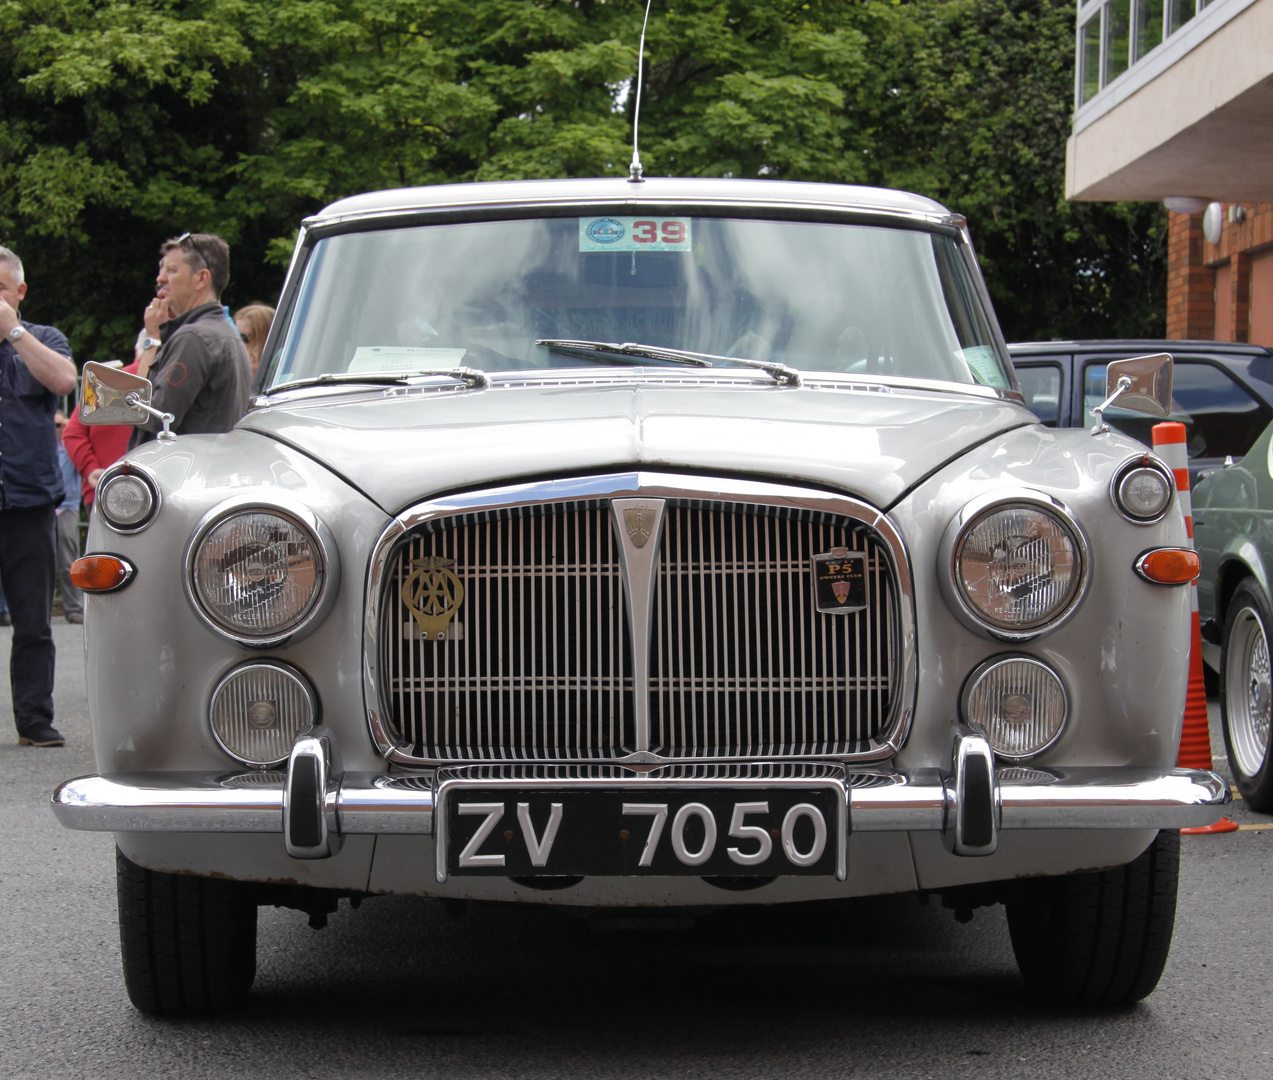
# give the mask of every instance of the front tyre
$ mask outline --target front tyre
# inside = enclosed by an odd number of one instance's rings
[[[1273,811],[1273,767],[1270,762],[1270,717],[1273,712],[1273,684],[1270,673],[1269,627],[1273,624],[1267,601],[1258,585],[1247,579],[1236,590],[1228,608],[1223,631],[1219,694],[1222,714],[1224,738],[1229,764],[1238,790],[1253,809],[1265,813]]]
[[[117,850],[117,889],[121,946],[125,983],[130,1000],[140,1011],[154,1015],[194,1014],[223,1010],[242,1002],[255,978],[257,907],[246,887],[237,882],[188,875],[157,872],[138,866]]]
[[[1021,881],[1007,907],[1008,924],[1015,955],[1025,981],[1035,993],[1058,1004],[1117,1006],[1138,1002],[1153,991],[1163,973],[1173,933],[1179,871],[1179,832],[1162,830],[1146,851],[1127,866],[1092,874],[1080,874]]]

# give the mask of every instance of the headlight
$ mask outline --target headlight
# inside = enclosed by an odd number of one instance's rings
[[[1055,742],[1063,730],[1068,714],[1068,696],[1059,676],[1041,661],[1027,657],[997,657],[983,664],[968,679],[962,695],[961,711],[968,726],[983,733],[997,755],[1009,761],[1020,761],[1036,756]]]
[[[99,484],[95,497],[98,512],[107,525],[118,532],[130,533],[140,531],[152,520],[159,504],[157,489],[149,477],[129,466],[125,466],[126,471],[115,472]]]
[[[1175,488],[1174,478],[1164,465],[1148,457],[1134,459],[1122,467],[1115,476],[1112,485],[1113,500],[1118,510],[1129,520],[1137,524],[1148,524],[1161,520],[1170,507]]]
[[[949,558],[948,572],[957,612],[996,637],[1023,641],[1057,625],[1075,608],[1086,584],[1086,547],[1077,524],[1057,501],[1033,493],[1019,498],[1002,498],[970,504],[948,530],[942,548]]]
[[[222,680],[213,693],[210,706],[210,725],[215,738],[228,754],[244,764],[261,767],[275,765],[287,759],[296,735],[317,722],[317,698],[308,681],[295,669],[277,662],[254,662],[236,668]]]
[[[213,626],[245,644],[263,646],[283,641],[316,613],[324,597],[331,594],[329,578],[334,575],[326,551],[332,547],[319,541],[317,522],[308,523],[273,508],[247,507],[218,516],[201,526],[188,558],[188,583],[197,609]]]

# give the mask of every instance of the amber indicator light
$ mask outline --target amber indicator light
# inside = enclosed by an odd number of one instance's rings
[[[72,563],[70,573],[72,584],[84,591],[93,592],[105,592],[119,588],[128,582],[133,573],[133,569],[127,562],[115,556],[101,555],[80,557]]]
[[[1195,580],[1200,573],[1200,559],[1196,552],[1190,549],[1178,548],[1166,548],[1148,551],[1137,560],[1136,569],[1143,577],[1152,582],[1169,585],[1186,584]]]

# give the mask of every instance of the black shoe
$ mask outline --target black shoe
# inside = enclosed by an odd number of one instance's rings
[[[63,735],[59,732],[47,721],[24,732],[19,731],[18,740],[19,745],[38,747],[63,747],[66,741]]]

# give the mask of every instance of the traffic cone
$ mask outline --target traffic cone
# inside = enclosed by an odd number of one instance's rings
[[[1196,581],[1189,585],[1191,597],[1191,641],[1187,695],[1178,758],[1179,767],[1211,770],[1213,766],[1209,729],[1201,647],[1197,586]],[[1173,472],[1190,542],[1194,539],[1185,425],[1177,422],[1163,422],[1152,427],[1153,448]],[[1231,832],[1239,828],[1228,816],[1211,825],[1181,829],[1182,834],[1206,834]]]

